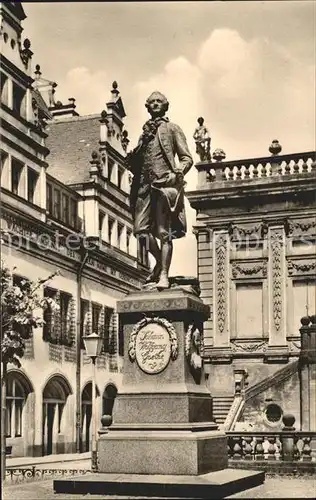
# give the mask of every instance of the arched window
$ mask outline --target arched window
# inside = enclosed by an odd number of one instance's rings
[[[6,437],[21,437],[23,433],[23,410],[28,394],[33,390],[30,384],[24,376],[17,372],[13,371],[8,373],[7,380],[6,407]]]
[[[63,377],[56,375],[49,380],[46,385],[43,392],[43,454],[47,455],[53,453],[53,447],[57,440],[57,435],[62,432],[62,419],[64,410],[68,396],[72,393],[71,388],[67,381]]]
[[[85,386],[82,392],[81,405],[81,419],[82,417],[81,426],[82,439],[81,446],[81,451],[84,452],[89,451],[90,447],[91,436],[92,414],[92,383],[90,382],[85,385]],[[98,397],[100,394],[98,389],[96,386],[96,392],[95,396]]]

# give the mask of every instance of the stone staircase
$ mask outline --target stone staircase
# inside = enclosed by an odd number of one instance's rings
[[[234,399],[233,395],[230,396],[228,395],[224,396],[213,396],[213,416],[217,424],[223,424],[225,421],[227,415],[232,404]]]

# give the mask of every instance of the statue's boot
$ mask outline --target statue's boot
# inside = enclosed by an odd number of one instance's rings
[[[169,282],[168,275],[166,272],[162,271],[158,282],[156,286],[157,289],[159,290],[168,289],[169,287]]]
[[[161,271],[161,266],[160,264],[156,264],[154,268],[148,277],[146,278],[145,283],[157,282],[159,279]]]

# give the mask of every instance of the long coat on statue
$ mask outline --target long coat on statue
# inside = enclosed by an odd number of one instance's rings
[[[144,181],[144,158],[148,141],[145,141],[144,133],[140,138],[137,147],[128,155],[127,162],[129,168],[133,174],[133,178],[130,196],[130,204],[133,217],[135,217],[136,203],[138,196],[147,187],[150,191],[153,205],[154,207],[156,196],[163,196],[167,201],[171,216],[171,230],[173,238],[180,238],[184,236],[186,232],[186,220],[184,202],[184,183],[170,184],[163,174],[160,178],[155,177]],[[176,173],[180,171],[185,175],[190,169],[193,163],[192,157],[189,151],[185,136],[183,132],[179,126],[170,122],[165,118],[161,118],[159,122],[156,132],[158,139],[159,145],[162,151],[167,173],[172,172]],[[178,156],[178,164],[176,164],[175,156]],[[148,124],[154,120],[149,120]]]

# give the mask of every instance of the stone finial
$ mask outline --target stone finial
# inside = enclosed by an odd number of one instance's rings
[[[100,122],[103,123],[107,124],[108,122],[107,116],[108,116],[107,112],[106,110],[102,110],[101,113],[101,117]]]
[[[31,58],[33,54],[34,53],[30,50],[31,44],[30,40],[27,38],[26,38],[23,43],[23,47],[25,47],[21,50],[20,48],[20,52],[21,58],[24,64],[27,66],[29,61]]]
[[[295,430],[294,426],[295,420],[295,419],[294,415],[290,414],[284,414],[282,420],[284,426],[283,430]]]
[[[56,103],[55,107],[57,108],[61,108],[63,105],[61,101],[59,99]]]
[[[90,164],[91,165],[90,170],[90,175],[97,175],[100,173],[101,169],[100,160],[98,152],[94,150],[93,152],[92,150]]]
[[[70,97],[69,99],[68,97],[69,104],[75,106],[75,103],[76,99],[72,97]]]
[[[118,86],[118,85],[117,81],[113,81],[112,86],[112,88],[111,93],[114,99],[116,99],[119,93]]]
[[[278,155],[282,150],[282,146],[280,144],[278,140],[273,140],[269,148],[269,152],[274,156],[274,155]]]
[[[226,159],[226,154],[223,149],[219,148],[218,148],[214,150],[213,154],[213,158],[216,162],[220,162]]]
[[[40,65],[38,64],[36,64],[35,68],[35,72],[34,72],[37,80],[38,79],[39,79],[42,74],[40,70]]]
[[[125,129],[122,133],[121,142],[123,149],[126,153],[128,145],[130,141],[128,138],[128,131],[126,130]]]

